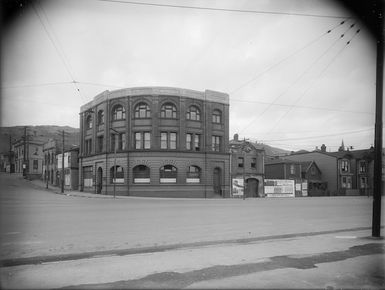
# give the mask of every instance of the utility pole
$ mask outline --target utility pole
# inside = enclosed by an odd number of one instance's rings
[[[27,137],[27,128],[25,125],[24,129],[23,144],[23,162],[22,169],[23,177],[27,176],[26,175],[26,151],[27,143],[26,145]]]
[[[64,139],[64,133],[65,133],[63,129],[62,134],[62,163],[61,178],[62,176],[61,181],[61,193],[64,193],[64,142],[65,144]]]
[[[381,221],[381,205],[382,183],[382,126],[383,128],[382,119],[383,93],[383,74],[384,66],[383,68],[384,56],[384,33],[383,29],[384,25],[383,18],[383,5],[381,1],[378,0],[376,10],[376,25],[377,47],[376,83],[376,103],[375,126],[375,144],[374,161],[373,204],[372,227],[372,237],[380,237]]]
[[[109,129],[114,132],[113,136],[114,140],[114,168],[113,185],[113,193],[114,199],[116,196],[116,173],[117,175],[116,166],[116,150],[118,141],[116,137],[118,137],[119,132],[112,128]]]
[[[11,175],[12,171],[12,135],[9,135],[9,172]]]

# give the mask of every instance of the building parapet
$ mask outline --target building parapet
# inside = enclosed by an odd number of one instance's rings
[[[135,87],[133,88],[127,88],[111,91],[107,90],[95,96],[93,100],[82,106],[81,107],[80,111],[83,112],[90,109],[106,100],[129,96],[152,95],[166,95],[175,96],[198,99],[225,104],[229,104],[229,95],[221,92],[209,90],[205,90],[204,92],[187,89],[178,88],[170,87]]]

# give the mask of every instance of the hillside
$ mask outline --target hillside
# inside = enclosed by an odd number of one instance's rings
[[[74,128],[67,126],[43,125],[39,126],[27,126],[27,135],[34,136],[48,140],[52,138],[56,138],[57,139],[61,138],[60,133],[63,129],[67,134],[66,135],[69,139],[74,140],[78,144],[80,130],[78,128]],[[21,138],[24,134],[24,126],[14,126],[12,127],[0,127],[0,152],[5,152],[9,151],[9,147],[10,137],[12,141],[13,141]]]
[[[269,145],[263,143],[259,143],[253,142],[253,144],[255,144],[257,148],[263,148],[265,151],[265,156],[268,157],[282,156],[285,155],[290,154],[291,152],[287,150],[278,148],[277,147],[273,147]]]

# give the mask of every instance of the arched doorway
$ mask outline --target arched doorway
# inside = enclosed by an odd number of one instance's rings
[[[220,173],[222,172],[221,168],[217,167],[215,167],[213,173],[213,182],[214,194],[218,195],[222,195],[222,189],[221,191],[222,186],[221,181],[222,178],[221,177],[222,174]]]
[[[246,186],[245,191],[246,197],[258,197],[258,190],[259,182],[257,179],[253,178],[250,178],[246,180]]]
[[[97,194],[101,194],[102,190],[102,189],[103,181],[102,183],[103,177],[103,171],[101,167],[99,167],[97,171]]]

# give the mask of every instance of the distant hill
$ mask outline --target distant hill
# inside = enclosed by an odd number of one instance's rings
[[[42,140],[46,139],[47,141],[50,139],[60,139],[61,138],[59,134],[63,129],[67,134],[66,135],[69,139],[74,140],[77,146],[79,143],[80,129],[67,126],[43,125],[40,126],[27,126],[27,134],[31,136],[35,136]],[[10,135],[12,142],[16,140],[21,138],[24,134],[24,126],[14,126],[12,127],[0,127],[0,152],[5,152],[9,151],[9,147]]]
[[[291,153],[291,151],[274,147],[271,146],[266,144],[260,143],[254,143],[257,147],[264,148],[265,150],[265,156],[270,157],[281,156],[286,155]]]

